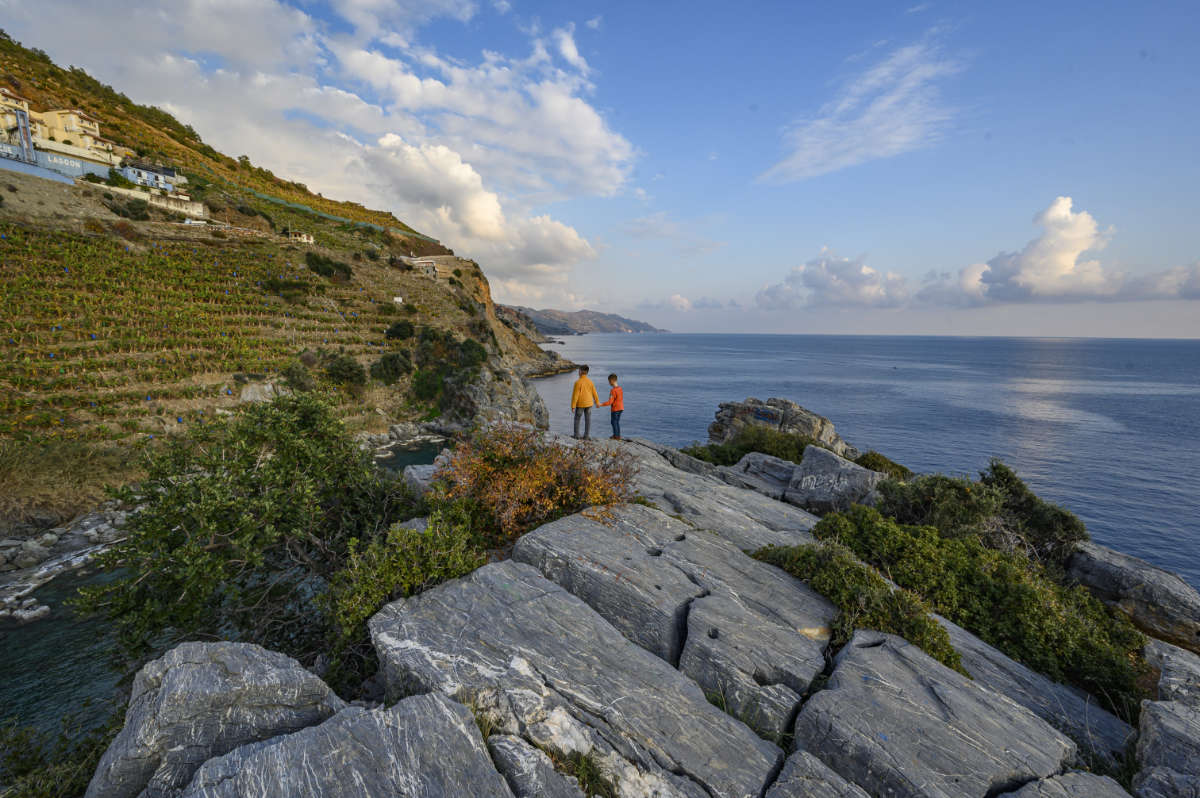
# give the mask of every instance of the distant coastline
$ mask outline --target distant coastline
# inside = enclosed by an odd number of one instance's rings
[[[530,328],[543,336],[555,336],[578,335],[589,333],[667,333],[670,331],[657,328],[647,323],[613,314],[589,310],[567,311],[552,309],[537,309],[521,306],[498,306],[503,308],[505,318],[512,324]]]

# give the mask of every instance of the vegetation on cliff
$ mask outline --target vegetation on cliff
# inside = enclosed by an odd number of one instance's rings
[[[722,443],[697,444],[683,449],[683,452],[704,461],[723,466],[733,466],[747,454],[757,452],[797,463],[801,462],[805,448],[810,445],[830,449],[825,443],[806,436],[784,432],[759,424],[744,426],[730,439]],[[884,473],[895,479],[904,480],[911,478],[912,471],[875,451],[870,451],[857,458],[854,462],[868,469]]]

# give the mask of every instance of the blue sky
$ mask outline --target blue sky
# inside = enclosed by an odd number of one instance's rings
[[[625,313],[677,330],[1200,337],[1200,236],[1197,231],[1200,3],[900,3],[526,2],[522,0],[181,0],[171,4],[141,0],[47,0],[33,9],[17,0],[0,0],[0,17],[13,37],[90,71],[138,100],[168,107],[215,145],[332,195],[384,207],[483,265],[499,298],[540,307],[585,307]],[[127,21],[123,35],[97,37],[117,17]]]

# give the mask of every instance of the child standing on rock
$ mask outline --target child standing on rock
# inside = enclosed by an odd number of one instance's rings
[[[610,406],[610,420],[613,433],[611,437],[614,440],[622,440],[620,426],[620,419],[624,409],[623,400],[623,390],[618,384],[618,375],[613,373],[608,376],[610,391],[608,400],[599,406]]]

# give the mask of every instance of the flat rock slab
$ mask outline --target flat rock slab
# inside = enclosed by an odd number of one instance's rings
[[[1140,771],[1133,779],[1133,794],[1139,798],[1200,798],[1200,776],[1185,775],[1163,767],[1156,767]]]
[[[797,464],[793,462],[759,452],[749,452],[734,466],[720,468],[720,476],[729,484],[754,490],[781,501],[791,481]]]
[[[636,492],[667,513],[680,516],[697,527],[709,530],[743,550],[755,550],[768,545],[788,546],[816,542],[809,532],[819,519],[809,513],[751,490],[732,486],[716,476],[706,476],[677,468],[659,451],[667,448],[638,440],[627,440],[616,444],[635,458],[638,469],[633,481]],[[601,441],[598,445],[613,445]]]
[[[1029,783],[1017,791],[1003,794],[1000,798],[1130,798],[1129,794],[1114,779],[1083,772],[1072,772]]]
[[[1158,699],[1164,701],[1176,701],[1196,709],[1200,709],[1200,656],[1162,641],[1150,639],[1143,651],[1148,663],[1159,670],[1161,674],[1158,683]]]
[[[1137,745],[1137,759],[1143,769],[1157,767],[1166,768],[1182,775],[1200,776],[1200,711],[1179,702],[1171,701],[1143,701],[1140,719],[1140,733]]]
[[[797,751],[788,758],[778,778],[768,791],[765,798],[870,798],[867,793],[857,786],[848,782],[836,773],[812,754],[806,751]]]
[[[1090,542],[1082,542],[1077,544],[1068,562],[1068,575],[1088,588],[1104,601],[1126,613],[1136,625],[1150,635],[1200,654],[1200,593],[1178,576],[1139,559]]]
[[[348,708],[320,725],[266,741],[249,744],[203,764],[179,798],[457,798],[462,795],[483,798],[513,798],[502,776],[496,771],[469,710],[439,694],[408,698],[389,709]]]
[[[192,643],[181,644],[143,667],[135,676],[124,726],[104,754],[86,792],[87,798],[154,798],[171,795],[186,785],[202,763],[244,744],[278,736],[320,723],[346,706],[327,685],[291,658],[249,643]]]
[[[813,695],[800,711],[795,728],[796,746],[817,755],[840,775],[866,789],[869,793],[894,798],[980,798],[1057,773],[1076,756],[1076,745],[1030,711],[952,671],[902,639],[882,633],[858,631],[840,653],[827,688]]]
[[[587,603],[629,639],[694,678],[714,702],[767,737],[778,738],[787,732],[802,696],[825,667],[824,652],[837,609],[803,583],[770,566],[749,557],[732,544],[655,510],[639,505],[621,505],[600,515],[587,512],[560,519],[524,535],[514,547],[513,558],[538,568],[541,573]]]
[[[948,632],[953,647],[960,652],[963,666],[977,684],[1005,696],[1028,709],[1110,764],[1116,766],[1135,734],[1134,728],[1099,706],[1093,697],[1074,688],[1055,682],[1015,661],[960,627],[939,616],[934,616]]]
[[[549,757],[520,738],[509,735],[491,735],[487,742],[495,766],[503,775],[515,798],[585,798],[584,794],[576,780],[556,770]]]
[[[874,504],[876,499],[875,487],[886,478],[883,474],[867,469],[818,446],[810,445],[805,448],[801,462],[794,470],[789,484],[783,494],[784,501],[818,514],[848,510],[853,504]]]
[[[500,731],[520,737],[550,751],[591,754],[602,772],[617,783],[621,793],[702,798],[759,796],[782,759],[782,752],[709,703],[698,686],[664,661],[627,640],[595,611],[528,565],[510,560],[485,566],[470,575],[386,606],[368,622],[388,690],[395,696],[431,692],[445,693],[489,716]]]

